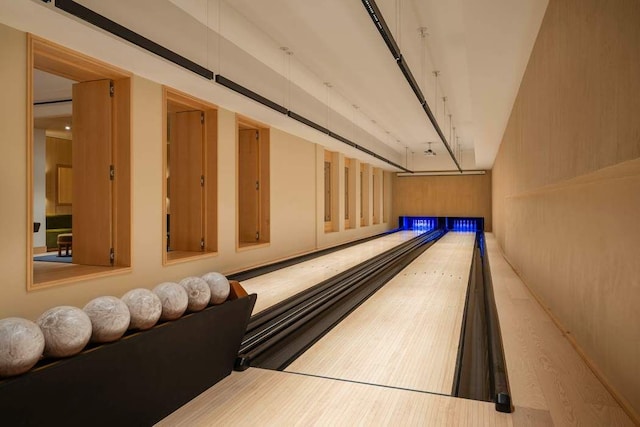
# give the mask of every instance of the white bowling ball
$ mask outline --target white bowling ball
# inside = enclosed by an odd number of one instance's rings
[[[149,289],[142,288],[138,288],[129,291],[123,295],[121,299],[127,306],[130,312],[131,317],[129,329],[145,330],[154,326],[160,318],[162,311],[162,303],[157,295]]]
[[[200,311],[207,307],[210,301],[211,295],[211,291],[207,282],[199,277],[186,277],[178,283],[186,290],[188,297],[188,303],[187,310],[193,312]]]
[[[104,343],[118,340],[126,331],[130,322],[130,313],[126,304],[121,300],[113,296],[101,296],[90,301],[83,309],[91,320],[92,326],[92,331],[91,342]]]
[[[188,295],[184,288],[178,284],[173,282],[165,282],[156,286],[152,291],[160,298],[162,305],[162,309],[161,320],[173,320],[177,319],[183,315],[188,305]]]
[[[37,325],[33,322],[22,318],[11,317],[0,320],[0,377],[7,377],[21,374],[26,372],[34,366],[42,355],[45,343],[43,334]]]
[[[43,333],[45,342],[44,355],[52,357],[66,357],[74,355],[80,352],[87,344],[91,338],[92,330],[92,324],[90,319],[86,313],[79,308],[70,306],[57,306],[46,311],[37,319],[37,323]]]
[[[220,304],[224,302],[228,298],[230,291],[230,285],[228,280],[225,276],[220,273],[216,272],[211,272],[206,274],[202,277],[208,284],[210,288],[211,292],[211,298],[210,302],[213,304]]]

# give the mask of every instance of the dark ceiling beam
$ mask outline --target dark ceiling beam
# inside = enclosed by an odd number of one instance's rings
[[[72,0],[55,0],[55,7],[144,49],[190,71],[227,88],[310,127],[362,152],[386,163],[407,173],[411,171],[388,159],[296,113],[234,81],[220,74],[216,74],[212,71],[145,37],[118,23]],[[45,3],[50,3],[52,0],[41,0]]]
[[[463,171],[455,156],[446,138],[429,106],[408,65],[404,59],[400,50],[375,1],[376,0],[361,0],[366,10],[389,50],[419,102],[446,148],[459,171]]]

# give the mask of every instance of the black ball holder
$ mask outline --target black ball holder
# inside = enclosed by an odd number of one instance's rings
[[[65,359],[43,360],[32,370],[22,375],[0,381],[0,424],[10,426],[34,425],[101,426],[153,425],[231,373],[244,334],[257,297],[253,294],[238,297],[216,306],[211,306],[200,312],[188,314],[176,320],[159,324],[149,330],[127,334],[116,342],[89,347],[78,355]]]

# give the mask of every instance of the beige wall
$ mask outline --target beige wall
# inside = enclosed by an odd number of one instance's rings
[[[393,212],[395,222],[399,216],[442,216],[485,217],[485,231],[492,231],[491,192],[491,173],[488,172],[484,175],[421,176],[395,177],[393,181],[394,189]]]
[[[368,197],[369,208],[367,212],[368,220],[368,226],[360,226],[360,174],[356,173],[356,223],[354,228],[345,229],[344,212],[345,207],[344,192],[344,173],[337,173],[333,175],[338,182],[337,188],[338,194],[335,213],[338,219],[336,231],[325,232],[324,225],[324,191],[316,191],[316,216],[317,248],[324,248],[338,245],[343,243],[381,233],[397,227],[397,221],[391,221],[373,225],[372,217],[373,213],[373,197]],[[316,180],[319,190],[324,190],[324,148],[316,145]],[[385,172],[385,193],[382,201],[385,209],[390,209],[393,191],[390,185],[391,172]],[[345,156],[341,153],[335,153],[333,159],[334,165],[339,165],[336,170],[342,172],[344,168],[344,162]],[[373,192],[372,180],[368,179],[368,186],[369,195]],[[374,168],[368,167],[363,171],[371,176]],[[360,162],[355,162],[356,166],[355,170],[359,170]]]
[[[493,210],[495,234],[509,261],[599,373],[603,379],[636,414],[640,413],[640,314],[640,269],[638,243],[640,234],[640,95],[640,2],[633,0],[606,2],[598,0],[551,0],[513,108],[493,170]]]
[[[323,147],[273,128],[270,137],[271,181],[271,241],[269,245],[238,251],[236,247],[236,167],[235,112],[219,109],[218,211],[219,251],[217,256],[162,266],[162,202],[162,82],[155,82],[136,76],[132,79],[132,265],[130,272],[27,292],[27,246],[32,240],[31,225],[27,233],[26,90],[26,34],[0,24],[0,79],[11,82],[3,92],[3,101],[0,106],[0,127],[3,131],[0,147],[5,165],[0,170],[0,187],[2,200],[12,200],[0,206],[0,233],[4,242],[0,247],[0,269],[3,273],[0,285],[0,317],[19,316],[33,319],[50,307],[64,304],[82,306],[95,297],[102,295],[120,296],[128,290],[137,287],[150,288],[163,281],[178,280],[190,275],[199,275],[209,271],[228,273],[388,230],[387,224],[332,233],[328,238],[323,229],[321,180]],[[216,99],[204,99],[214,104]]]

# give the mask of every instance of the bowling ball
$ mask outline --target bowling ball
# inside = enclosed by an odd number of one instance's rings
[[[0,377],[7,377],[22,374],[32,368],[37,362],[41,356],[45,345],[44,337],[39,327],[34,322],[22,318],[11,317],[0,320]]]
[[[142,288],[138,288],[129,291],[122,296],[122,301],[126,304],[129,309],[131,317],[129,329],[145,330],[154,326],[160,318],[162,311],[162,304],[159,297],[154,293],[148,289]]]
[[[228,298],[230,291],[230,285],[228,280],[225,276],[220,273],[216,272],[210,272],[201,277],[208,283],[211,291],[211,304],[220,304],[224,302]]]
[[[113,296],[101,296],[90,301],[83,309],[90,319],[92,324],[92,329],[91,342],[104,343],[118,340],[126,331],[130,322],[130,313],[126,304],[118,298]]]
[[[165,282],[156,286],[152,291],[159,297],[162,304],[162,313],[160,317],[161,320],[174,320],[180,318],[186,310],[188,305],[188,295],[184,288],[178,284],[173,282]]]
[[[92,334],[92,324],[90,318],[84,311],[79,308],[70,306],[57,306],[46,311],[37,319],[37,323],[43,333],[45,341],[44,355],[52,357],[68,357],[77,354],[86,346],[90,339]]]
[[[186,290],[188,297],[188,302],[187,311],[193,312],[203,310],[209,304],[211,297],[211,291],[207,282],[199,277],[186,277],[178,283]]]

